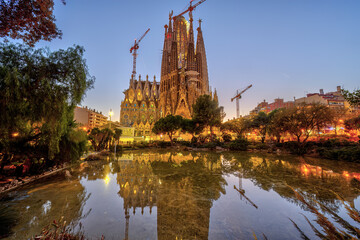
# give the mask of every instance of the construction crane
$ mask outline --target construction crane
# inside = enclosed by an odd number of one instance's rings
[[[236,93],[236,94],[232,99],[231,97],[231,101],[232,103],[235,98],[236,100],[236,117],[239,118],[240,116],[240,112],[239,99],[241,99],[243,93],[247,91],[248,89],[252,87],[252,84],[250,85],[241,91],[239,91],[239,88]]]
[[[194,5],[192,5],[192,2],[195,0],[191,0],[190,3],[190,7],[189,5],[188,9],[177,15],[173,17],[174,22],[175,21],[177,17],[181,16],[188,12],[192,12],[196,7],[206,1],[207,0],[201,0]]]
[[[140,40],[136,40],[135,38],[135,41],[134,45],[130,48],[130,53],[132,53],[133,57],[133,66],[132,77],[133,79],[136,75],[136,63],[137,53],[137,49],[139,49],[139,44],[141,41],[146,35],[150,30],[150,28],[138,39]]]

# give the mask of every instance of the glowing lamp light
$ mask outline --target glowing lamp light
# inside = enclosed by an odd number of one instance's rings
[[[349,178],[350,176],[350,174],[346,171],[344,171],[343,174],[346,178]]]
[[[105,184],[108,185],[110,181],[110,179],[109,175],[106,175],[106,177],[104,179]]]
[[[20,135],[18,134],[20,133],[16,132],[12,134],[12,137],[18,137]]]

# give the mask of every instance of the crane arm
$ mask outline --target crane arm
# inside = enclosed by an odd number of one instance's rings
[[[138,45],[140,42],[150,30],[150,27],[140,38],[137,42]]]
[[[189,8],[183,12],[173,17],[173,21],[174,20],[178,17],[181,16],[186,13],[190,11],[192,11],[199,5],[206,1],[207,0],[201,0],[194,5],[192,5],[192,1],[194,0],[191,0]]]
[[[236,95],[236,96],[231,99],[231,102],[233,102],[233,100],[237,98],[241,98],[241,95],[245,92],[250,88],[252,87],[252,84],[250,85],[244,89],[244,90],[237,94]]]
[[[140,42],[146,35],[150,30],[150,28],[138,39],[140,40],[135,40],[135,44],[130,48],[130,52],[131,54],[134,49],[138,49],[139,47],[138,45]]]

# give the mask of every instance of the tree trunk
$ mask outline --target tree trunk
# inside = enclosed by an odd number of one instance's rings
[[[170,139],[171,145],[173,145],[172,135],[174,135],[172,133],[168,133],[168,135]]]

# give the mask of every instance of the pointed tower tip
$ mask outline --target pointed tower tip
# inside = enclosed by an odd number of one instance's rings
[[[215,87],[214,94],[214,99],[217,103],[218,101],[218,96],[216,88]]]
[[[200,31],[201,31],[201,24],[203,21],[204,20],[200,19],[197,21],[199,22],[199,26],[197,30]]]

